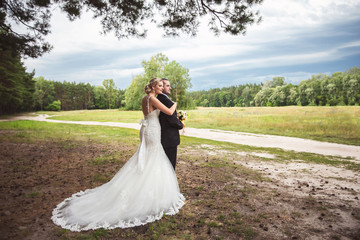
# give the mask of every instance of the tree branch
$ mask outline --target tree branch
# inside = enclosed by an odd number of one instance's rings
[[[30,25],[21,18],[15,10],[16,9],[13,5],[11,0],[9,4],[8,1],[4,0],[5,5],[9,8],[11,12],[15,19],[15,21],[18,21],[29,29],[39,32],[42,34],[46,35],[47,33],[47,31],[45,31],[40,28],[40,29]],[[17,6],[20,8],[23,7],[18,4]],[[38,22],[40,21],[32,20]],[[11,32],[15,33],[14,31]],[[23,10],[22,12],[24,12]]]
[[[227,24],[217,15],[220,14],[224,15],[225,12],[224,11],[222,12],[216,11],[211,8],[206,4],[205,4],[203,0],[200,0],[201,4],[202,7],[208,9],[208,12],[209,10],[212,14],[212,15],[216,17],[220,23],[221,28],[224,24],[224,26],[228,26],[228,24]]]

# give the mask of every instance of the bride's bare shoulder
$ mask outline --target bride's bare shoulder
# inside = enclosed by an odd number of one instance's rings
[[[146,95],[142,100],[143,101],[147,101],[145,100],[149,99],[149,102],[159,101],[158,100],[155,96],[150,95]]]

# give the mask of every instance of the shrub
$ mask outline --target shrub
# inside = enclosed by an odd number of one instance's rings
[[[61,104],[60,100],[56,100],[58,101],[54,101],[45,108],[47,111],[60,111],[61,109]]]

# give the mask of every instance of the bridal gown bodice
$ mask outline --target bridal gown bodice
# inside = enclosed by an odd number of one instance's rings
[[[140,121],[141,126],[140,131],[140,139],[142,142],[142,134],[144,134],[145,138],[146,145],[150,147],[161,144],[161,127],[159,121],[159,117],[160,111],[157,109],[144,116],[144,120]]]
[[[160,111],[155,109],[141,120],[140,137],[141,142],[139,147],[136,152],[116,174],[110,181],[96,188],[78,192],[61,202],[53,211],[52,219],[55,224],[72,231],[78,231],[102,228],[108,229],[134,227],[158,220],[165,214],[170,215],[176,214],[183,205],[185,199],[180,192],[176,176],[173,168],[163,149],[160,141],[161,133],[161,129],[158,118]]]
[[[145,153],[147,149],[158,149],[161,144],[161,127],[159,121],[159,117],[160,111],[157,109],[153,111],[144,116],[144,119],[140,121],[141,128],[140,129],[140,138],[141,144],[139,149],[139,153],[138,166],[141,171],[144,166],[144,158],[143,154]]]

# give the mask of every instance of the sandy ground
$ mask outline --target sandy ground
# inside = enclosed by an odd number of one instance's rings
[[[228,131],[209,129],[204,129],[188,128],[188,126],[185,130],[184,136],[196,137],[201,138],[234,143],[259,147],[278,148],[300,152],[307,152],[325,155],[329,155],[345,157],[351,157],[360,160],[360,146],[356,146],[332,143],[311,140],[292,137],[288,137],[271,135],[256,134],[240,132]],[[92,125],[113,126],[126,128],[139,129],[140,125],[136,123],[105,122],[85,121],[65,121],[48,119],[49,115],[39,115],[35,116],[19,116],[8,120],[27,120],[42,121],[73,124]],[[1,121],[7,121],[6,119]]]
[[[289,162],[266,161],[266,159],[277,159],[276,155],[266,153],[248,152],[235,152],[238,156],[250,156],[250,158],[245,158],[245,162],[243,157],[241,161],[235,160],[235,163],[262,172],[264,175],[281,183],[281,188],[285,188],[293,195],[302,197],[311,195],[315,195],[332,203],[336,198],[339,204],[342,202],[346,202],[355,207],[360,208],[360,173],[358,172],[339,167],[320,164],[310,163],[298,160],[293,160]],[[212,146],[203,144],[201,147],[207,149],[207,154],[214,155],[220,155],[225,156],[234,154],[234,152],[227,152],[226,150],[218,150]],[[260,157],[265,160],[254,160],[251,156]],[[276,189],[280,187],[272,184],[266,187],[268,187]]]
[[[359,221],[354,221],[354,214],[360,207],[360,173],[340,167],[305,162],[298,160],[293,160],[284,162],[272,161],[267,161],[272,159],[276,160],[277,156],[272,154],[252,152],[229,152],[210,145],[203,144],[197,152],[206,149],[206,154],[217,156],[233,156],[235,163],[260,172],[272,181],[256,181],[246,180],[249,184],[256,188],[260,187],[283,194],[288,194],[298,199],[309,197],[315,199],[320,203],[332,206],[329,211],[334,216],[338,216],[341,220],[337,222],[337,228],[348,229],[359,229]],[[312,224],[316,225],[315,221],[310,217],[307,222],[309,229]],[[314,236],[311,238],[306,237],[305,239],[330,239],[327,237]],[[242,157],[240,158],[234,157],[234,154]],[[350,239],[360,239],[358,235],[356,237]],[[349,239],[343,236],[339,239]],[[252,156],[261,157],[256,159]]]

